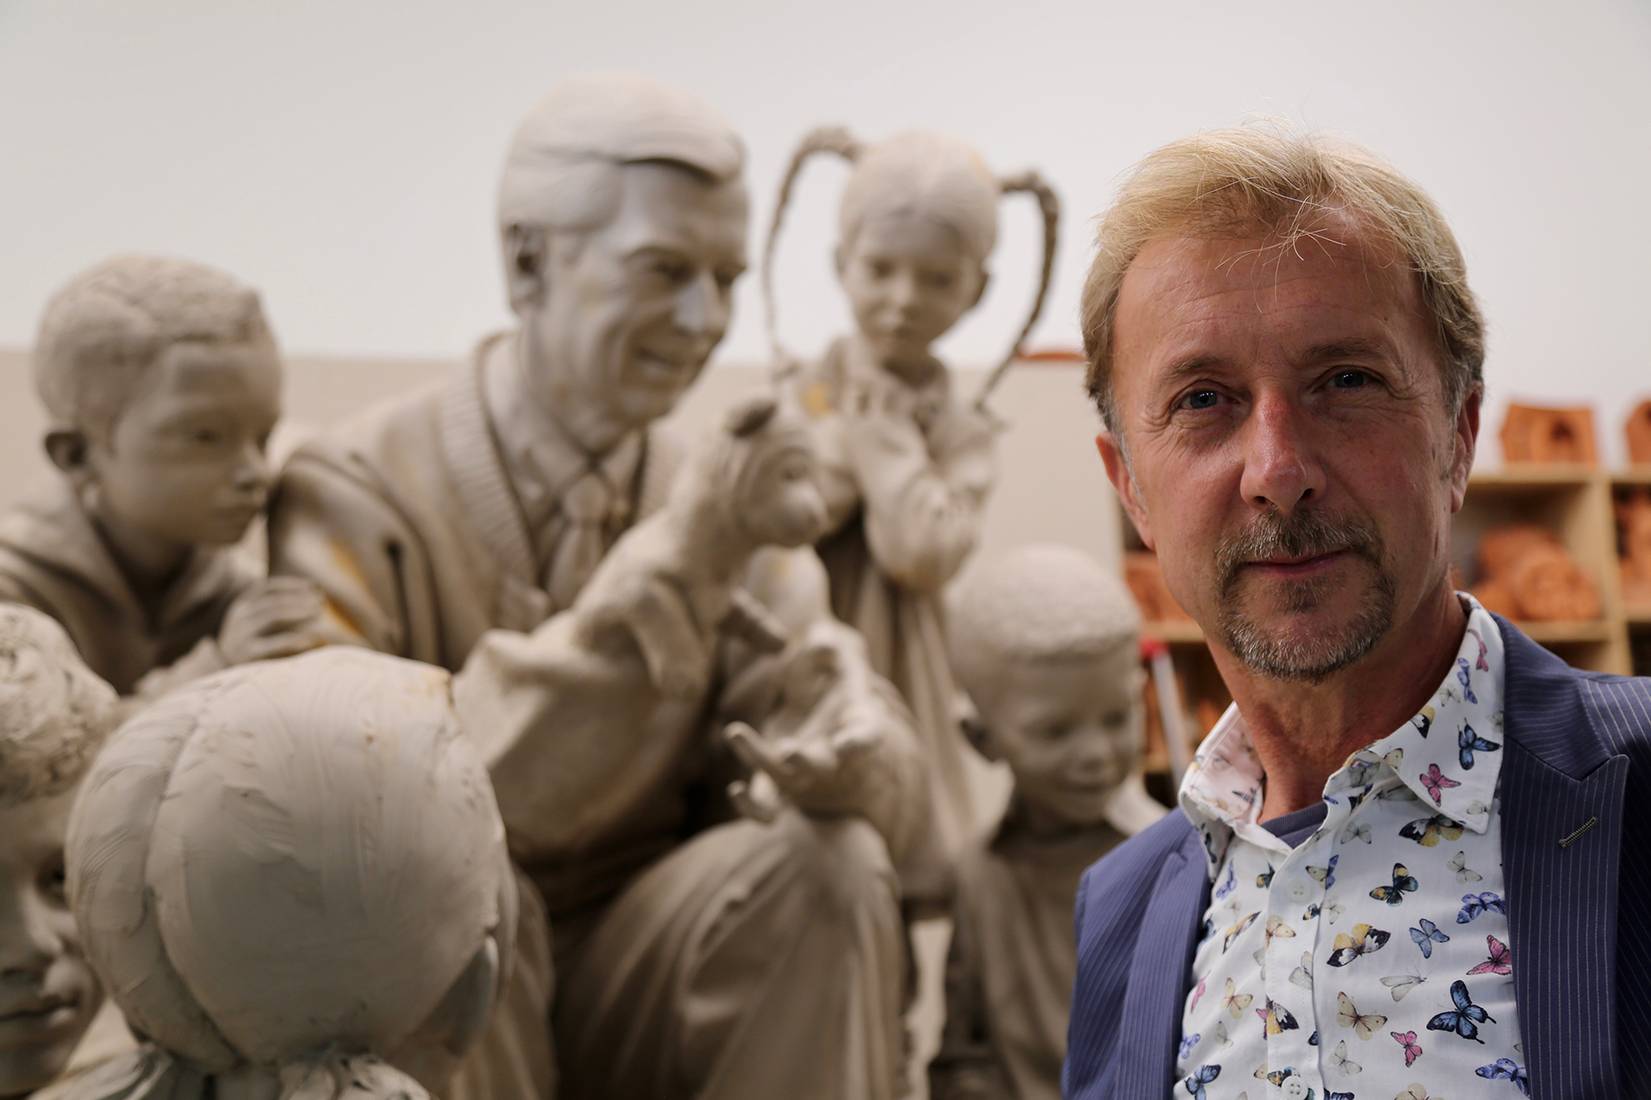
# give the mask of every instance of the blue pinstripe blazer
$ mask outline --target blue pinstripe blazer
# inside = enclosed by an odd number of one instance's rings
[[[1501,775],[1503,860],[1521,1034],[1534,1100],[1586,1100],[1651,1096],[1651,681],[1575,671],[1500,618],[1505,644],[1505,758]],[[1180,812],[1174,812],[1087,870],[1076,903],[1078,965],[1062,1088],[1067,1100],[1146,1100],[1171,1096],[1181,1018],[1200,921],[1211,889],[1197,833]],[[1592,821],[1592,825],[1564,847],[1559,843]]]

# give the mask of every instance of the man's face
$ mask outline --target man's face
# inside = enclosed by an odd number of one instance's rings
[[[73,791],[53,797],[32,800],[0,809],[0,1096],[25,1095],[48,1084],[60,1074],[100,1006],[103,992],[81,953],[77,928],[64,896],[63,845]]]
[[[185,341],[167,348],[119,414],[108,439],[89,441],[88,464],[97,489],[98,512],[125,527],[178,546],[225,545],[237,541],[264,505],[269,479],[263,447],[279,416],[280,365],[273,347],[266,343],[230,344]]]
[[[1309,240],[1283,250],[1273,240],[1166,237],[1148,243],[1126,273],[1117,304],[1112,382],[1122,437],[1099,440],[1107,470],[1144,539],[1158,554],[1170,590],[1215,641],[1252,670],[1276,679],[1317,681],[1359,660],[1379,645],[1403,645],[1402,625],[1447,583],[1450,515],[1461,506],[1478,426],[1477,393],[1453,417],[1444,395],[1440,354],[1410,269],[1342,225],[1338,241]]]
[[[528,384],[546,408],[570,403],[627,428],[639,428],[666,414],[697,377],[730,321],[733,283],[745,269],[748,199],[740,181],[713,182],[679,166],[645,163],[625,166],[619,170],[620,192],[617,209],[607,224],[583,233],[554,234],[547,243],[543,296],[537,304],[518,308],[529,331]]]
[[[1093,826],[1105,819],[1106,796],[1127,778],[1138,762],[1142,732],[1139,693],[1141,679],[1135,647],[1120,643],[1098,657],[1008,662],[993,690],[975,701],[981,712],[987,751],[1007,764],[1014,777],[1017,796],[1044,815],[1073,827]]]

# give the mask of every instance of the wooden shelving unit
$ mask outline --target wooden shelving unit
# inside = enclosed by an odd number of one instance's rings
[[[1475,577],[1478,540],[1486,530],[1516,521],[1538,524],[1554,532],[1598,588],[1603,609],[1600,618],[1583,621],[1518,623],[1524,632],[1577,667],[1619,674],[1651,675],[1651,608],[1627,608],[1622,599],[1613,498],[1617,492],[1651,487],[1651,467],[1642,466],[1610,474],[1577,464],[1516,466],[1473,474],[1462,510],[1452,528],[1452,560],[1470,581]],[[1194,735],[1208,732],[1198,715],[1229,702],[1198,625],[1186,620],[1145,622],[1143,636],[1168,645]],[[1168,767],[1163,744],[1149,733],[1147,767]],[[1125,551],[1143,548],[1127,517],[1121,519]]]

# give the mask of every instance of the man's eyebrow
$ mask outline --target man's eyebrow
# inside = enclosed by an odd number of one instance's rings
[[[1175,360],[1156,379],[1157,387],[1168,388],[1178,386],[1191,377],[1210,370],[1225,367],[1227,360],[1215,355],[1195,353]]]
[[[1341,359],[1352,360],[1364,360],[1387,357],[1390,353],[1390,346],[1384,341],[1360,337],[1348,337],[1316,344],[1310,347],[1302,357],[1302,362],[1313,364]]]

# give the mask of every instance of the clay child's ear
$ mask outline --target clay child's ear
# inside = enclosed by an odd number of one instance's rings
[[[89,442],[84,432],[78,429],[59,428],[49,432],[44,441],[44,448],[48,457],[55,467],[67,476],[77,492],[89,484],[94,475],[88,460]]]

